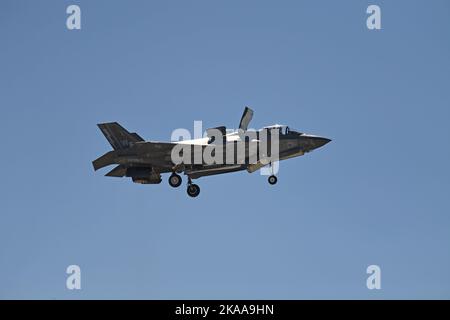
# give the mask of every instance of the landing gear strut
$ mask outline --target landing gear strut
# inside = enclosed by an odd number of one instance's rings
[[[277,178],[274,174],[274,171],[273,164],[271,161],[270,166],[271,174],[268,178],[268,180],[269,184],[274,185],[277,183]]]
[[[191,179],[190,178],[188,179],[187,194],[191,197],[197,197],[199,195],[200,191],[200,187],[197,185],[192,183]]]
[[[182,180],[181,176],[175,173],[172,173],[168,180],[170,186],[175,188],[180,186],[182,182]]]
[[[277,183],[277,177],[274,175],[270,175],[272,176],[269,176],[268,180],[269,184],[273,185]]]

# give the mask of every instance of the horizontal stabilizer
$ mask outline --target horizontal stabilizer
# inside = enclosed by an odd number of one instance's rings
[[[92,162],[93,164],[94,170],[97,170],[104,167],[109,165],[114,164],[115,156],[115,152],[113,151],[111,151],[98,158]]]
[[[106,174],[105,175],[105,176],[114,177],[123,177],[127,174],[126,173],[127,168],[121,165],[120,165],[118,166],[117,166]]]

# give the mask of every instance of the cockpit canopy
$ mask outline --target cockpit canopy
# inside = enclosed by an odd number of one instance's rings
[[[266,129],[278,129],[280,135],[286,135],[295,133],[298,134],[304,134],[296,130],[292,129],[288,126],[286,125],[282,125],[276,124],[269,126],[263,128]]]

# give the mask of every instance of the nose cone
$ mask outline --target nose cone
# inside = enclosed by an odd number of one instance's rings
[[[319,148],[323,146],[331,141],[332,140],[324,137],[313,137],[311,140],[311,141],[313,148],[314,149],[315,149]]]
[[[323,146],[331,141],[332,140],[324,137],[309,135],[302,135],[301,137],[304,142],[302,143],[303,147],[306,151],[311,151],[315,149],[319,148]]]

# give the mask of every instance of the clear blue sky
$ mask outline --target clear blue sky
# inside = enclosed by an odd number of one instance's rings
[[[0,102],[1,113],[0,298],[62,299],[121,298],[151,299],[244,298],[264,299],[351,298],[450,298],[450,169],[450,4],[447,0],[421,1],[205,1],[33,1],[1,0],[0,5]],[[149,140],[169,140],[173,128],[193,128],[193,120],[203,120],[205,127],[224,125],[236,128],[245,104],[254,108],[253,128],[280,122],[305,132],[331,137],[333,142],[306,156],[282,162],[277,186],[270,186],[264,176],[244,172],[198,179],[202,192],[197,199],[188,198],[184,187],[172,190],[165,175],[162,185],[137,185],[128,180],[103,177],[104,171],[94,173],[91,161],[111,148],[95,124],[114,120]],[[82,291],[68,291],[65,286],[67,265],[78,264],[82,271]],[[78,3],[82,11],[82,31],[66,30],[66,6]],[[382,31],[369,31],[366,27],[367,5],[379,4],[382,11]],[[366,268],[375,263],[382,269],[382,290],[366,289]]]

